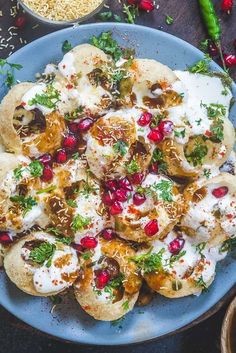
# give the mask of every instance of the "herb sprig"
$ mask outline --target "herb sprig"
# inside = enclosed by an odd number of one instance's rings
[[[6,76],[4,84],[9,88],[10,88],[14,85],[15,81],[14,72],[16,70],[20,70],[24,67],[22,65],[13,63],[9,63],[6,59],[1,59],[0,57],[0,74]]]

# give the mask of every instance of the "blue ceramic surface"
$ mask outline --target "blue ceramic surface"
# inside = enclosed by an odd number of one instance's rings
[[[30,325],[47,333],[63,339],[81,343],[113,345],[135,343],[159,337],[172,332],[190,323],[213,307],[232,287],[235,283],[236,261],[229,256],[219,264],[216,279],[208,292],[198,297],[193,296],[181,299],[168,299],[157,295],[154,301],[149,306],[142,308],[137,308],[127,315],[120,328],[107,323],[95,321],[82,311],[71,295],[64,304],[60,305],[50,314],[52,303],[45,299],[31,297],[18,290],[6,277],[4,272],[0,272],[0,304],[16,316]],[[46,36],[26,46],[11,56],[9,62],[23,64],[23,69],[16,73],[16,78],[23,81],[34,80],[34,74],[43,70],[44,66],[50,62],[58,62],[62,57],[61,47],[64,40],[69,40],[73,46],[82,43],[86,43],[92,35],[98,35],[103,31],[111,30],[121,45],[135,48],[138,57],[156,59],[174,69],[184,69],[204,56],[201,52],[189,44],[171,35],[145,27],[122,24],[102,24],[83,25],[77,28],[64,29]],[[231,112],[231,119],[236,118],[236,109],[235,104]],[[213,62],[210,67],[217,72],[221,69]],[[4,94],[0,77],[0,100]],[[236,88],[234,84],[233,89],[236,98]]]

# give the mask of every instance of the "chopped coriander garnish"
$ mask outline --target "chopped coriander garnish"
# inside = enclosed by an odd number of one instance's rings
[[[196,249],[201,256],[201,258],[205,258],[205,255],[201,252],[205,249],[206,245],[206,242],[202,242],[196,245]]]
[[[92,252],[91,251],[87,251],[87,252],[82,253],[82,258],[85,260],[89,260],[91,257],[92,256]]]
[[[222,243],[222,244],[219,251],[222,253],[228,251],[232,251],[233,248],[236,247],[236,237],[234,238],[232,238],[228,239]]]
[[[114,14],[114,20],[117,22],[121,22],[122,20],[120,16],[116,14]]]
[[[215,140],[217,142],[222,142],[224,138],[224,121],[221,119],[219,118],[215,118],[217,119],[214,119],[213,123],[210,128],[211,134],[212,132],[211,139],[211,140]]]
[[[134,5],[128,5],[124,4],[123,7],[123,12],[126,16],[126,22],[132,24],[136,23],[135,22],[136,17],[139,13],[138,11],[138,7]]]
[[[82,230],[86,228],[90,223],[91,222],[91,218],[89,217],[84,217],[79,214],[77,214],[74,218],[72,222],[72,224],[71,229],[75,232],[79,231],[77,230]]]
[[[125,165],[125,167],[127,171],[128,174],[132,174],[131,175],[136,173],[140,171],[140,167],[135,159],[132,159],[130,162]]]
[[[48,227],[46,230],[46,232],[52,233],[53,234],[57,237],[62,235],[61,231],[55,227]]]
[[[199,49],[205,53],[207,53],[208,49],[208,44],[209,40],[207,39],[202,40],[199,44]]]
[[[34,177],[38,177],[42,176],[44,168],[44,166],[40,161],[36,160],[35,160],[30,163],[28,169],[29,167],[30,174]]]
[[[126,300],[122,305],[122,307],[124,311],[128,311],[129,309],[129,300]]]
[[[205,59],[200,60],[192,66],[188,67],[188,71],[192,73],[208,73],[209,71],[209,64],[211,60],[210,56],[207,53],[204,58]]]
[[[211,174],[211,173],[210,169],[205,169],[203,170],[203,174],[208,180],[209,178]]]
[[[174,133],[174,135],[178,138],[184,138],[186,133],[186,130],[184,129],[180,131],[175,130]]]
[[[169,260],[169,264],[171,268],[175,262],[180,260],[182,256],[183,257],[186,253],[185,249],[183,252],[182,250],[179,254],[175,255],[172,255]]]
[[[47,89],[45,93],[40,94],[36,94],[34,98],[29,101],[29,105],[32,106],[30,105],[38,104],[46,107],[50,109],[54,109],[56,108],[56,104],[59,102],[60,98],[60,94],[58,90],[54,88],[52,84],[51,84],[47,86]]]
[[[65,40],[62,45],[62,52],[65,54],[71,50],[72,48],[72,47],[71,43],[67,40]]]
[[[107,11],[105,12],[99,13],[98,16],[100,20],[104,21],[108,21],[112,19],[113,15],[112,11]]]
[[[18,70],[22,69],[23,66],[19,64],[10,63],[5,59],[0,59],[0,74],[6,76],[4,84],[9,88],[11,88],[15,82],[14,73],[14,69]]]
[[[42,243],[38,246],[31,250],[29,257],[29,259],[36,263],[42,265],[47,260],[46,267],[50,267],[52,258],[56,249],[56,247],[54,244],[47,242],[43,242],[45,243]]]
[[[22,175],[23,171],[23,170],[21,166],[17,167],[16,169],[14,169],[13,173],[16,180],[20,180],[22,178],[23,174]]]
[[[162,180],[158,183],[155,183],[149,187],[153,191],[158,192],[158,197],[164,201],[168,201],[169,202],[173,201],[173,195],[172,191],[173,187],[173,182],[168,180]]]
[[[77,151],[76,153],[72,154],[72,158],[75,160],[78,160],[79,156],[79,154]]]
[[[58,237],[57,236],[56,241],[65,245],[69,245],[67,246],[71,245],[72,242],[72,238],[68,237]]]
[[[166,17],[165,21],[167,25],[172,25],[174,21],[173,17],[168,15],[166,15]]]
[[[140,270],[144,273],[149,273],[153,272],[160,271],[163,269],[162,260],[163,254],[165,250],[163,249],[162,249],[156,253],[152,253],[153,248],[151,248],[147,253],[131,257],[130,260],[136,263],[136,264]]]
[[[79,194],[85,196],[85,198],[88,198],[90,194],[95,192],[99,190],[99,188],[97,188],[97,187],[93,185],[89,182],[88,174],[87,172],[87,176],[86,180],[83,180],[83,187],[79,192]]]
[[[77,207],[77,205],[76,201],[72,199],[68,199],[67,202],[67,203],[70,207],[75,208]]]
[[[122,54],[122,50],[116,41],[112,39],[112,34],[109,30],[109,32],[104,32],[99,36],[98,37],[94,36],[91,39],[91,44],[97,47],[102,50],[107,54],[111,55],[114,60],[117,61],[121,58]]]
[[[80,107],[76,108],[73,112],[69,113],[67,113],[64,115],[64,119],[67,121],[72,121],[77,119],[80,118],[82,113],[83,113],[84,109],[81,105]]]
[[[112,300],[114,296],[113,293],[114,289],[118,289],[122,286],[123,282],[123,281],[125,277],[123,273],[120,273],[117,277],[108,282],[108,284],[104,287],[104,291],[107,293],[109,293],[111,299],[112,297]]]
[[[37,205],[37,203],[35,199],[30,196],[31,197],[26,197],[21,195],[18,195],[10,197],[10,200],[15,203],[19,203],[19,204],[23,211],[23,217],[25,217],[25,216],[28,212],[32,210],[33,206]]]
[[[208,290],[208,288],[206,282],[204,280],[202,274],[197,281],[196,279],[195,285],[196,283],[196,287],[197,286],[201,288],[203,292],[207,292]]]
[[[49,188],[42,189],[36,192],[37,195],[45,193],[48,193],[53,191],[58,187],[56,185],[52,185],[52,186],[47,187]]]
[[[153,128],[157,127],[162,120],[166,118],[166,115],[162,114],[159,114],[155,115],[152,119],[152,121],[150,127]]]
[[[202,101],[200,107],[205,107],[207,112],[207,116],[210,118],[223,117],[226,115],[226,107],[224,105],[220,104],[212,103],[209,105],[203,104]]]
[[[208,152],[208,148],[207,146],[202,144],[198,141],[196,141],[194,147],[193,151],[190,154],[186,155],[187,161],[193,165],[195,167],[203,164],[203,160],[206,156]]]
[[[202,121],[201,117],[200,119],[194,121],[196,122],[197,126],[200,126]]]
[[[121,140],[118,140],[113,146],[114,151],[123,157],[127,152],[128,150],[128,145],[125,141]]]

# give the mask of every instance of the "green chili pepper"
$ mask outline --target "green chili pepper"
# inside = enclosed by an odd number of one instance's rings
[[[224,70],[226,70],[226,68],[223,55],[220,41],[221,37],[221,29],[220,25],[219,20],[215,11],[214,6],[211,0],[198,0],[202,16],[207,30],[210,37],[215,43],[219,51],[220,55],[223,65]]]
[[[199,0],[200,9],[202,14],[203,19],[210,37],[214,42],[216,42],[220,40],[221,33],[221,29],[218,17],[217,17],[213,4],[211,0]]]

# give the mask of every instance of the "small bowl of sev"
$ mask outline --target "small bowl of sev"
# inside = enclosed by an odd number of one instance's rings
[[[106,2],[106,0],[18,0],[18,1],[25,11],[38,20],[45,23],[55,25],[70,26],[87,20],[99,12]]]

